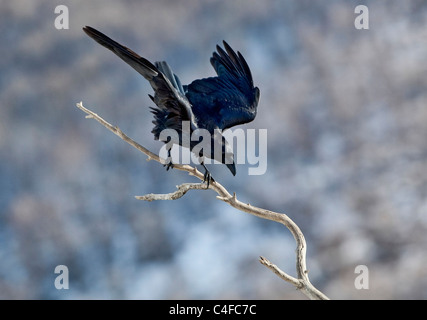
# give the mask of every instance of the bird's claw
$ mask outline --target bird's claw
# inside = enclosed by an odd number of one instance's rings
[[[210,182],[215,182],[215,181],[210,172],[205,168],[204,178],[203,179],[203,183],[207,182],[207,189],[209,188]]]
[[[162,166],[166,167],[166,169],[167,171],[172,168],[172,169],[174,168],[174,164],[172,162],[170,158],[169,157],[166,161],[166,163]]]

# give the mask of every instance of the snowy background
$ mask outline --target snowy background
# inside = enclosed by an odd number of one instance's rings
[[[162,144],[153,140],[148,83],[125,63],[86,36],[80,28],[91,25],[151,60],[167,60],[185,85],[195,79],[215,75],[208,58],[223,39],[246,57],[261,95],[257,119],[241,128],[268,129],[268,166],[265,175],[249,176],[245,165],[238,165],[236,178],[223,166],[211,166],[214,177],[246,203],[287,214],[300,226],[308,241],[308,266],[312,283],[332,299],[427,299],[427,3],[423,1],[309,1],[303,0],[283,1],[183,1],[47,1],[17,0],[0,3],[0,299],[306,299],[303,295],[258,262],[260,254],[295,276],[295,243],[289,232],[281,225],[244,214],[215,199],[214,191],[194,191],[174,202],[141,202],[134,195],[172,192],[177,184],[197,181],[183,172],[169,171],[142,155],[75,107],[79,101],[155,152]],[[60,4],[69,6],[70,30],[56,30],[54,8]],[[370,30],[355,30],[355,7],[360,4],[368,5]],[[54,285],[56,265],[68,266],[70,290],[57,290]],[[369,290],[357,290],[354,285],[356,266],[362,264],[369,268]]]

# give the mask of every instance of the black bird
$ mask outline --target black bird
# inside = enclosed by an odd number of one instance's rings
[[[154,96],[149,95],[157,107],[151,108],[154,115],[154,127],[152,131],[157,141],[163,129],[173,129],[177,131],[179,136],[179,141],[164,141],[176,144],[183,145],[184,139],[188,139],[191,134],[199,129],[206,129],[210,134],[210,150],[202,149],[196,151],[201,163],[205,170],[204,180],[208,183],[213,180],[203,161],[204,157],[216,160],[227,165],[232,174],[236,174],[233,151],[221,133],[225,129],[254,120],[260,95],[259,89],[254,86],[250,68],[240,52],[236,52],[223,40],[225,51],[220,46],[216,46],[217,52],[213,53],[210,61],[218,76],[193,81],[190,85],[182,86],[180,80],[172,71],[169,65],[163,61],[153,64],[130,49],[118,43],[92,27],[87,26],[82,29],[86,34],[100,44],[113,52],[148,80],[154,91]],[[167,169],[173,166],[171,162],[170,147],[168,151],[168,160]],[[190,140],[190,150],[194,153],[193,149],[199,142]],[[189,123],[190,132],[184,130],[183,121]],[[221,152],[214,152],[214,150],[221,150]]]

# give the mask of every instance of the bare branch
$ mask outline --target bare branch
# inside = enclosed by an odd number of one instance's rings
[[[314,287],[309,280],[306,264],[306,242],[303,234],[298,226],[284,213],[278,213],[249,205],[238,200],[236,194],[231,195],[221,184],[216,181],[212,181],[208,186],[202,183],[187,183],[177,186],[177,191],[167,194],[149,194],[135,197],[136,199],[148,201],[159,200],[175,200],[180,198],[186,194],[189,190],[196,189],[212,189],[218,194],[217,199],[225,202],[239,210],[253,215],[263,219],[271,220],[282,224],[291,232],[296,242],[297,247],[296,252],[296,264],[297,278],[290,276],[264,257],[260,257],[260,263],[264,265],[271,270],[282,279],[292,284],[309,298],[316,300],[327,300],[327,296]],[[130,138],[121,131],[117,126],[113,126],[95,113],[83,106],[82,101],[76,106],[87,114],[86,118],[91,118],[96,120],[123,140],[143,153],[148,156],[148,160],[154,160],[163,164],[165,160],[161,158]],[[194,167],[188,165],[174,164],[174,169],[185,171],[203,181],[203,174]]]
[[[172,193],[166,194],[149,194],[141,196],[135,196],[136,199],[141,200],[147,201],[160,200],[175,200],[180,198],[186,194],[189,190],[194,189],[205,189],[207,188],[206,184],[200,183],[186,183],[178,186],[176,186],[178,190]]]
[[[296,287],[299,288],[301,288],[301,284],[302,285],[299,279],[293,277],[287,274],[281,270],[267,259],[261,256],[259,260],[261,264],[262,264],[269,268],[270,269],[277,275],[284,280],[291,283],[292,284]]]
[[[272,263],[267,259],[261,256],[259,262],[271,270],[277,275],[284,280],[294,285],[298,289],[302,291],[306,296],[313,300],[329,300],[329,298],[311,284],[308,278],[300,278],[298,279],[291,276],[279,269],[276,265]],[[297,270],[298,268],[298,260],[297,263]]]

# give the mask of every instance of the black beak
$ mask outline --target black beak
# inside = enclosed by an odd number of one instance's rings
[[[236,169],[234,161],[232,164],[226,164],[226,165],[233,175],[234,177],[236,174]]]

